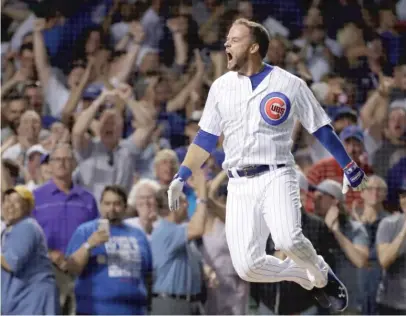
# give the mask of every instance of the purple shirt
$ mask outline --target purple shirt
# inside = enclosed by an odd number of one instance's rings
[[[88,221],[96,219],[99,215],[96,201],[92,194],[81,186],[74,185],[68,194],[59,189],[51,179],[50,181],[41,186],[34,191],[35,203],[35,207],[33,215],[43,229],[46,237],[49,250],[58,250],[64,253],[71,238],[77,227]]]

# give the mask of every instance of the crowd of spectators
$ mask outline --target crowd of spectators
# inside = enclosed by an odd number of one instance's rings
[[[349,314],[406,314],[406,1],[362,0],[48,0],[1,0],[1,188],[2,192],[1,279],[1,310],[2,314],[189,314],[245,314],[254,309],[260,314],[329,314],[328,310],[321,309],[308,292],[293,283],[250,284],[240,279],[232,265],[225,235],[227,192],[227,174],[221,168],[224,157],[220,141],[201,171],[193,175],[185,187],[179,212],[169,212],[166,191],[199,127],[199,122],[211,83],[227,71],[223,44],[229,27],[236,18],[251,19],[264,24],[271,38],[265,62],[302,77],[331,118],[333,126],[351,157],[369,176],[367,188],[361,192],[341,193],[342,169],[318,141],[297,123],[292,136],[292,150],[297,166],[301,192],[303,232],[347,286],[350,294]],[[275,248],[271,236],[265,251],[284,260],[286,255]]]

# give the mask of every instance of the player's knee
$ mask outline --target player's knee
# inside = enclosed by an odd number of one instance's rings
[[[258,282],[259,279],[261,279],[261,268],[263,264],[264,258],[260,258],[254,261],[251,259],[246,261],[245,264],[235,265],[235,269],[240,278],[245,281],[250,282]]]
[[[305,239],[304,235],[303,235],[301,230],[296,230],[290,234],[288,238],[282,238],[275,244],[276,248],[284,252],[289,253],[294,253],[299,250],[303,248]]]

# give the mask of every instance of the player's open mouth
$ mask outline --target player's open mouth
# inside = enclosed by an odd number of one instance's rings
[[[227,52],[226,53],[227,57],[227,61],[230,62],[232,59],[233,58],[231,53]]]

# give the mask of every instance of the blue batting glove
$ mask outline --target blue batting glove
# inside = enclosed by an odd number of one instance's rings
[[[356,191],[360,191],[365,188],[366,188],[366,185],[367,177],[364,171],[353,161],[352,161],[342,170],[344,171],[343,186],[343,191],[342,189],[343,195],[347,193],[350,187],[354,190]]]

